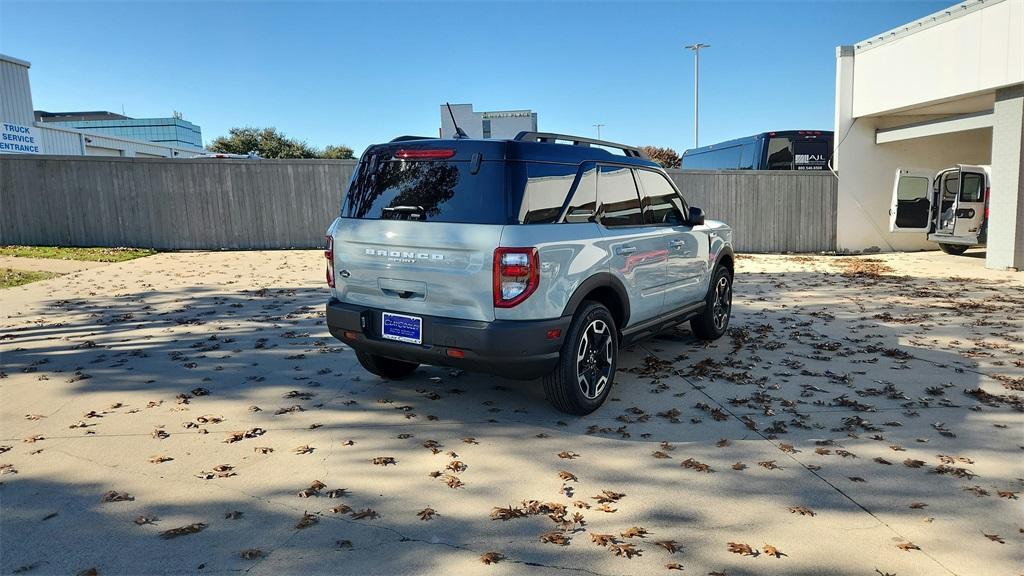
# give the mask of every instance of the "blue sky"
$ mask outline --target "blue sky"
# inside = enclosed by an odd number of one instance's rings
[[[950,1],[754,2],[520,2],[404,3],[296,2],[58,2],[0,0],[0,52],[30,61],[34,107],[48,111],[109,110],[137,117],[168,116],[175,109],[202,128],[205,143],[236,125],[272,126],[314,145],[345,144],[356,149],[403,134],[437,134],[439,103],[473,103],[478,111],[529,108],[539,113],[539,129],[594,136],[593,124],[603,122],[602,137],[631,144],[669,146],[681,151],[692,144],[693,57],[681,46],[698,41],[713,45],[701,55],[701,143],[705,144],[768,130],[833,128],[835,49],[949,6]]]

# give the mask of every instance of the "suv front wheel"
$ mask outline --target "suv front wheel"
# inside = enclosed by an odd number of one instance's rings
[[[723,266],[716,266],[702,312],[691,320],[691,328],[695,336],[703,340],[716,340],[726,333],[730,319],[732,302],[732,285],[733,277],[729,270]]]
[[[606,307],[594,301],[585,301],[576,312],[563,344],[557,367],[553,372],[543,378],[544,391],[549,401],[561,412],[578,415],[589,414],[601,406],[607,397],[613,384],[617,362],[618,346],[618,333],[613,317]]]

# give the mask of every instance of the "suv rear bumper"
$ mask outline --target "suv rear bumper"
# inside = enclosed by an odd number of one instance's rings
[[[430,316],[421,316],[423,345],[411,344],[383,339],[380,335],[381,314],[384,310],[345,303],[333,298],[326,305],[327,326],[332,335],[357,351],[394,359],[459,368],[471,371],[486,372],[508,378],[526,380],[538,378],[553,371],[558,360],[562,343],[573,317],[569,316],[548,320],[515,321],[509,320],[479,321]],[[463,351],[462,358],[449,356],[449,348]],[[561,329],[558,337],[548,339],[548,332],[554,329]]]

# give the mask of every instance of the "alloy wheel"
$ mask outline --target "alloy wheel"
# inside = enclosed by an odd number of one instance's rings
[[[583,395],[587,398],[592,400],[598,398],[604,391],[611,377],[613,358],[613,346],[611,329],[603,320],[597,319],[591,322],[583,332],[578,345],[576,366],[577,382]]]

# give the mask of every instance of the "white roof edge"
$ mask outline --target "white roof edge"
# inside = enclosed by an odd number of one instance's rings
[[[919,19],[897,27],[856,43],[854,48],[857,52],[868,50],[906,36],[963,16],[986,7],[998,4],[1006,0],[966,0]]]
[[[30,62],[13,57],[4,54],[0,54],[0,60],[22,66],[26,68],[30,68],[31,66]]]

